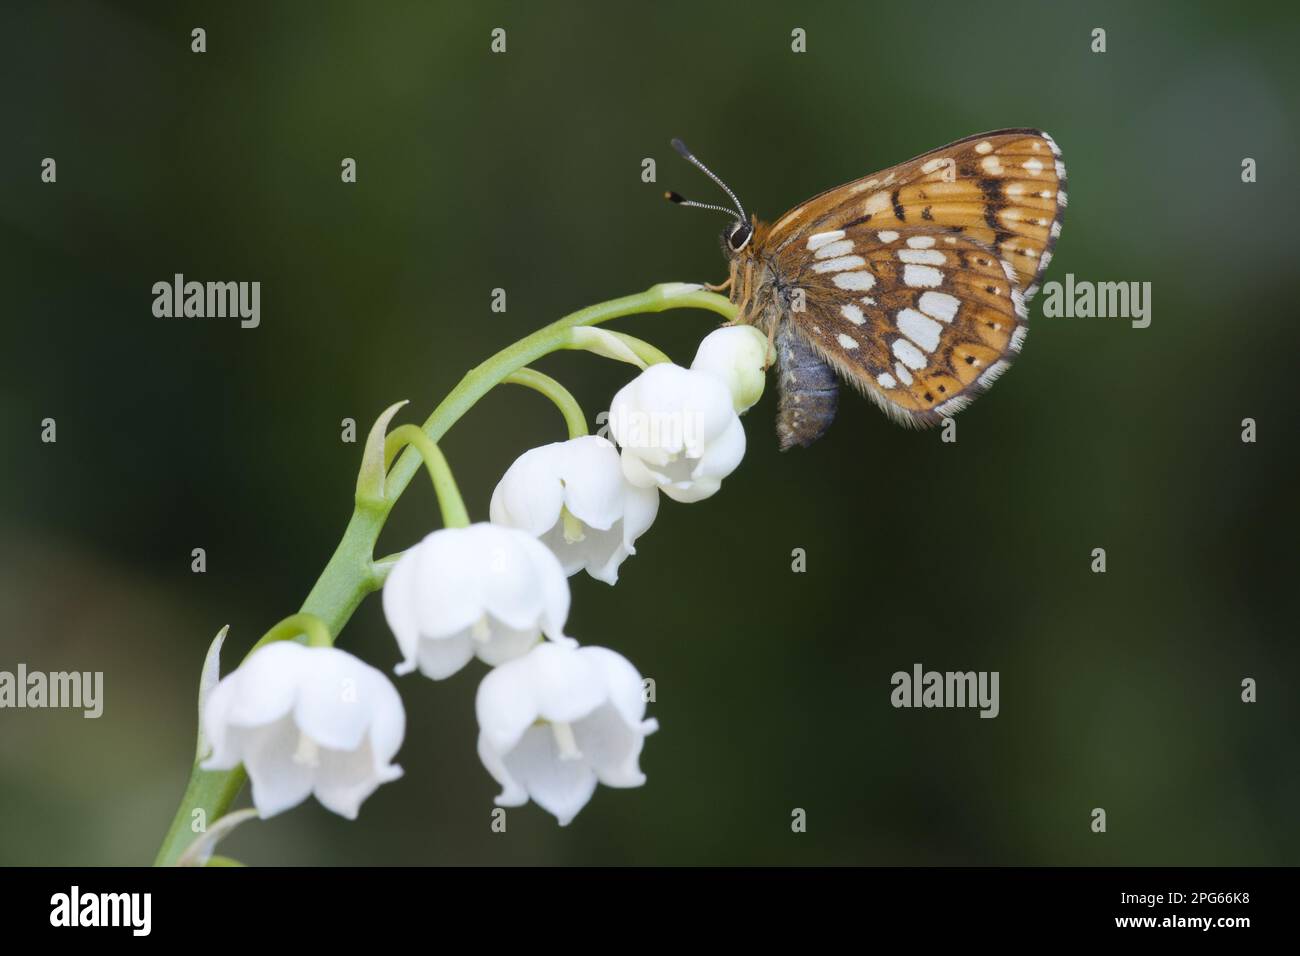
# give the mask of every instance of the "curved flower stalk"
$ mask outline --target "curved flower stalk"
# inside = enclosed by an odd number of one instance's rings
[[[398,559],[383,589],[383,609],[405,659],[395,670],[402,675],[417,669],[436,681],[452,676],[476,656],[491,666],[524,654],[544,636],[555,642],[570,642],[563,632],[571,599],[565,574],[554,553],[525,531],[482,522],[465,528],[447,528],[433,532]]]
[[[493,523],[520,529],[536,537],[558,556],[567,576],[585,569],[591,577],[614,586],[620,566],[627,557],[636,553],[635,541],[651,527],[660,507],[657,489],[638,487],[624,477],[618,450],[607,439],[596,436],[584,436],[528,450],[511,465],[493,492],[489,513]]]
[[[258,818],[258,811],[253,807],[228,814],[208,827],[205,832],[186,848],[177,861],[177,866],[188,867],[219,866],[238,866],[242,865],[227,857],[219,857],[215,853],[218,844],[237,827],[248,820]]]
[[[744,436],[735,417],[744,389],[720,346],[711,346],[696,371],[678,368],[650,344],[621,333],[591,334],[594,327],[620,316],[679,308],[705,308],[733,321],[736,309],[725,298],[690,284],[670,283],[575,312],[509,346],[466,374],[421,426],[388,426],[404,402],[388,408],[374,425],[363,453],[353,512],[342,539],[298,614],[272,628],[237,669],[218,682],[214,649],[202,685],[199,756],[156,863],[201,862],[215,841],[199,844],[192,820],[223,820],[251,774],[255,807],[269,817],[316,795],[322,804],[349,818],[379,785],[402,775],[393,760],[404,739],[405,717],[397,690],[378,670],[331,645],[364,598],[390,581],[384,606],[403,651],[403,668],[447,677],[474,656],[495,665],[480,689],[481,753],[503,788],[501,803],[534,799],[566,823],[587,802],[598,781],[611,786],[640,786],[639,753],[655,722],[645,719],[638,673],[615,652],[577,646],[563,634],[569,598],[565,568],[612,581],[636,539],[654,519],[659,487],[683,501],[712,494],[743,456]],[[568,390],[528,366],[560,349],[582,349],[683,381],[688,402],[641,382],[629,394],[698,408],[707,420],[704,438],[658,454],[632,490],[613,491],[611,448],[589,443],[558,465],[544,454],[520,469],[560,477],[539,503],[502,490],[504,516],[519,528],[472,525],[437,441],[489,390],[509,380],[549,396],[564,413],[571,439],[585,436],[585,420]],[[373,548],[392,508],[422,464],[428,468],[445,525],[402,556],[376,561]],[[547,724],[561,770],[535,759],[533,723]],[[588,545],[568,552],[547,534],[557,531],[565,546]],[[625,446],[617,463],[627,475],[629,452]],[[536,712],[521,728],[518,714]]]
[[[478,750],[486,768],[503,788],[496,801],[501,806],[520,806],[532,799],[565,826],[588,803],[598,783],[617,788],[640,787],[646,779],[638,764],[645,737],[659,728],[656,720],[646,718],[641,674],[624,658],[607,648],[541,645],[523,657],[499,666],[482,680],[475,701],[480,731]]]

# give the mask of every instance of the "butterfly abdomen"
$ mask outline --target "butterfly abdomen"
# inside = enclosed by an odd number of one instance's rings
[[[789,320],[781,320],[775,339],[778,364],[779,403],[776,427],[781,451],[795,446],[807,447],[823,435],[835,418],[838,396],[838,380],[835,372],[795,330]]]

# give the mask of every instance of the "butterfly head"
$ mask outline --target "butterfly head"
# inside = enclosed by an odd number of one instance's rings
[[[753,237],[754,231],[753,226],[749,223],[738,220],[723,230],[722,238],[724,247],[729,256],[739,255],[749,244]]]
[[[750,246],[754,236],[756,223],[750,220],[735,194],[726,184],[693,155],[681,140],[674,139],[671,144],[679,154],[702,171],[727,194],[734,206],[730,207],[688,200],[676,192],[666,192],[664,197],[679,205],[708,209],[724,213],[735,220],[723,230],[721,238],[724,254],[731,259],[738,257]]]

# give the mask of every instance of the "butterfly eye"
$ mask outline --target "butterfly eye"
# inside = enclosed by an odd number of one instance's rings
[[[752,235],[752,229],[750,225],[745,223],[737,223],[729,232],[727,236],[727,243],[730,249],[734,252],[738,252],[744,249],[748,243]]]

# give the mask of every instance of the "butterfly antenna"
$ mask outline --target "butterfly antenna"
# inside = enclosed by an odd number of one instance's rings
[[[667,191],[664,195],[666,199],[678,205],[713,210],[721,212],[732,218],[736,218],[737,214],[735,210],[730,208],[718,205],[710,204],[689,200],[677,193],[672,191]]]
[[[678,154],[701,170],[725,192],[734,204],[739,213],[740,222],[747,222],[748,218],[742,206],[734,192],[717,176],[695,156],[681,140],[675,138],[670,142]],[[721,208],[719,207],[705,207],[709,208]],[[697,203],[693,205],[704,205]],[[688,204],[684,202],[680,204]]]

